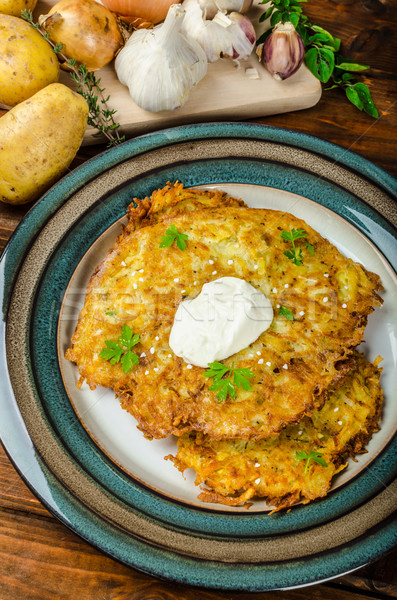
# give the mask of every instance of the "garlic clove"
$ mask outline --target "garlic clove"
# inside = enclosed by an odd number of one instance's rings
[[[286,79],[292,75],[298,70],[302,63],[304,58],[304,45],[301,37],[297,32],[293,24],[289,22],[285,23],[279,23],[274,27],[273,31],[266,40],[261,49],[261,60],[273,77],[277,80],[282,80]]]
[[[150,30],[138,30],[133,33],[123,49],[116,58],[115,65],[117,75],[121,83],[128,86],[131,96],[138,106],[148,111],[155,112],[166,110],[173,110],[183,105],[187,99],[191,90],[205,75],[207,71],[207,61],[204,51],[197,42],[182,35],[180,30],[185,16],[185,11],[179,4],[175,4],[170,7],[165,22]]]
[[[253,0],[199,0],[200,7],[203,11],[204,19],[213,19],[213,18],[219,10],[225,12],[236,12],[244,14],[252,7]]]
[[[184,0],[183,5],[186,11],[186,15],[182,27],[182,32],[194,39],[201,45],[205,52],[209,62],[214,62],[220,58],[247,59],[251,54],[255,44],[256,37],[254,28],[249,18],[238,13],[234,12],[228,14],[218,11],[213,19],[205,19],[204,13],[199,4],[199,0]]]

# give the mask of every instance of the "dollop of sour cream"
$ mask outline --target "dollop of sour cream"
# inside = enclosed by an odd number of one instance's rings
[[[250,345],[270,326],[273,319],[273,310],[270,301],[264,294],[242,279],[234,277],[223,277],[203,285],[199,295],[195,299],[182,301],[177,309],[170,335],[169,344],[174,353],[188,363],[205,368],[212,362],[225,359]]]

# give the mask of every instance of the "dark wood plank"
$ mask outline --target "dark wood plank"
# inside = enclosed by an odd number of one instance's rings
[[[146,599],[167,600],[221,600],[308,600],[373,600],[374,596],[333,585],[319,585],[308,588],[280,592],[256,593],[233,593],[199,589],[188,586],[161,581],[148,575],[126,567],[92,548],[56,521],[36,515],[26,515],[15,511],[0,509],[0,600],[98,600],[142,600]]]

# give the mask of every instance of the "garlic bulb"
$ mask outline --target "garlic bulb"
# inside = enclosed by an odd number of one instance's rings
[[[199,0],[199,4],[202,10],[205,19],[212,19],[216,14],[219,10],[225,12],[236,12],[244,14],[252,7],[253,0]]]
[[[247,17],[234,12],[227,15],[220,11],[218,11],[212,20],[206,19],[204,17],[203,11],[198,0],[184,0],[183,7],[186,11],[186,15],[182,25],[182,31],[194,39],[201,45],[205,52],[209,62],[213,62],[221,58],[247,59],[255,46],[256,36],[254,28],[251,22]]]
[[[289,22],[283,23],[279,23],[274,27],[273,31],[266,40],[261,51],[262,55],[261,60],[274,78],[278,80],[283,80],[289,77],[296,72],[302,63],[304,58],[304,45],[301,36],[297,33],[293,24]]]
[[[131,96],[138,106],[148,111],[156,112],[166,110],[172,110],[182,106],[187,99],[191,90],[205,75],[207,71],[207,60],[204,52],[197,42],[182,35],[180,31],[185,15],[184,9],[179,4],[175,4],[170,7],[165,22],[150,30],[139,30],[134,32],[124,47],[117,56],[115,63],[116,73],[121,83],[128,86]]]

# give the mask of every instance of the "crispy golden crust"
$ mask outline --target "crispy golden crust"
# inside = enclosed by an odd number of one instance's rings
[[[223,193],[188,190],[177,184],[154,193],[152,197],[129,207],[129,223],[90,280],[84,307],[66,357],[78,365],[81,377],[93,388],[97,385],[113,388],[120,398],[122,406],[137,419],[139,427],[149,439],[196,430],[218,439],[232,438],[255,439],[275,435],[286,425],[296,422],[323,404],[327,397],[327,389],[343,377],[350,367],[348,360],[354,348],[361,342],[368,315],[382,301],[376,291],[382,289],[379,277],[341,255],[338,250],[300,219],[279,211],[252,209]],[[200,291],[203,284],[223,276],[242,277],[271,299],[275,315],[272,325],[253,345],[224,361],[227,365],[233,361],[236,367],[248,367],[255,373],[251,391],[238,390],[236,399],[221,403],[209,388],[212,382],[203,376],[204,368],[190,367],[170,350],[168,340],[177,306],[185,297],[194,298]],[[138,366],[124,376],[120,363],[113,365],[98,356],[106,340],[117,339],[125,322],[141,337],[136,350],[141,357]],[[281,231],[293,229],[305,229],[308,237],[295,243],[303,251],[303,265],[297,266],[283,254],[291,245],[281,238]],[[160,249],[160,242],[171,223],[188,236],[187,250],[181,251],[175,246]],[[292,310],[294,320],[290,321],[278,314],[280,305]],[[314,257],[305,249],[306,240],[314,247]]]
[[[311,417],[305,417],[298,425],[286,427],[279,436],[258,441],[229,440],[215,441],[199,433],[188,433],[178,439],[178,452],[176,457],[168,456],[182,472],[189,467],[195,469],[197,476],[196,485],[205,484],[210,488],[202,491],[198,497],[203,501],[235,506],[243,504],[254,497],[262,497],[279,510],[289,507],[299,502],[307,503],[328,493],[334,475],[346,467],[346,458],[365,451],[365,446],[378,427],[382,403],[382,391],[380,385],[380,371],[357,353],[356,357],[357,363],[355,370],[351,371],[337,391],[331,392],[329,399],[322,409],[314,411]],[[311,450],[320,452],[327,466],[311,462],[305,473],[305,460],[297,460],[297,453],[303,451],[308,454]]]

